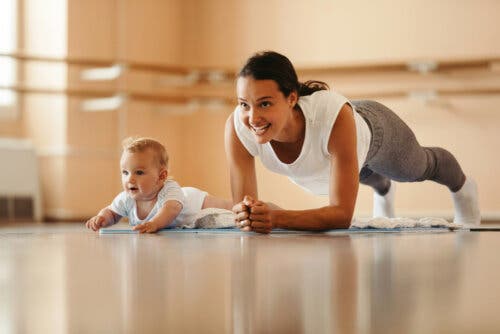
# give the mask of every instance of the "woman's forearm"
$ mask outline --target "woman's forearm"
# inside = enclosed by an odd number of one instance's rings
[[[352,218],[353,213],[339,207],[331,206],[307,210],[272,210],[272,220],[274,228],[301,230],[314,230],[318,231],[332,229],[342,229],[349,228]]]

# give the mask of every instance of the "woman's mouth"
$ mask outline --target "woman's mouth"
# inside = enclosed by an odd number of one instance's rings
[[[270,122],[269,124],[262,126],[256,127],[258,126],[250,126],[251,129],[256,135],[260,135],[264,134],[271,125]]]

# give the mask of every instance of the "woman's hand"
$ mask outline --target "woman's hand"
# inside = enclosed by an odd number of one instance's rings
[[[254,231],[260,233],[270,233],[274,226],[273,225],[271,216],[272,208],[266,203],[258,200],[254,200],[251,196],[245,196],[242,202],[236,204],[232,210],[236,215],[236,225],[244,231]]]
[[[235,222],[236,226],[240,228],[244,231],[252,231],[250,226],[251,222],[249,218],[250,214],[250,206],[254,203],[254,199],[249,196],[245,196],[242,201],[233,206],[232,210],[236,215]]]
[[[258,201],[254,201],[252,205],[250,205],[250,212],[249,217],[251,230],[259,233],[263,233],[267,234],[271,232],[274,226],[272,219],[272,209],[266,202]]]

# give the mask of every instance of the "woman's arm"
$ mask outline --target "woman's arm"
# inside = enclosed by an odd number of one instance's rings
[[[226,157],[229,165],[231,186],[233,203],[235,204],[241,202],[245,195],[251,196],[257,199],[257,185],[255,167],[254,157],[248,152],[239,139],[234,128],[234,113],[229,116],[226,122],[225,129],[225,145]]]
[[[249,213],[249,209],[248,205],[254,201],[248,198],[257,198],[257,185],[254,158],[243,145],[237,135],[234,126],[234,113],[232,113],[226,121],[225,130],[225,150],[230,172],[230,179],[233,204],[233,211],[236,215],[237,226],[245,228],[245,230],[249,230],[250,221],[248,219]]]
[[[274,210],[264,202],[256,201],[250,210],[251,229],[257,232],[269,233],[272,228],[278,228],[302,230],[323,230],[337,228],[349,228],[354,210],[359,184],[356,130],[352,108],[346,103],[340,111],[330,135],[328,147],[331,157],[331,168],[329,198],[329,205],[321,208],[297,211],[291,210]]]

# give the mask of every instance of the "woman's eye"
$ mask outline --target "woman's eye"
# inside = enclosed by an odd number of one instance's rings
[[[265,101],[261,103],[261,107],[265,107],[263,108],[271,106],[271,103],[267,101]]]
[[[249,108],[248,107],[248,104],[244,103],[245,102],[240,102],[240,106],[245,109]]]

